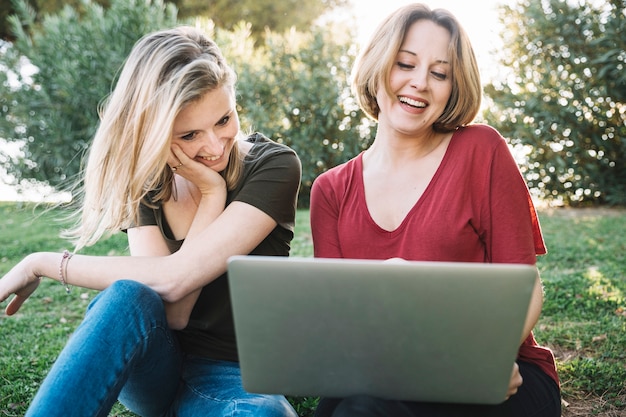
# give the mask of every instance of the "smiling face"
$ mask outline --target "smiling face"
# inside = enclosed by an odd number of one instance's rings
[[[228,166],[229,157],[239,130],[239,120],[235,105],[235,100],[231,88],[227,86],[222,86],[205,94],[202,98],[189,104],[183,108],[175,119],[172,132],[172,143],[179,145],[185,154],[190,158],[200,162],[218,172],[223,171]]]
[[[378,120],[381,125],[390,127],[404,134],[411,134],[425,127],[431,129],[433,124],[442,115],[450,97],[452,89],[452,78],[449,51],[451,37],[448,30],[429,20],[417,20],[411,25],[397,54],[390,75],[389,83],[391,90],[391,95],[386,92],[384,87],[380,87],[377,92],[377,101],[380,108]]]

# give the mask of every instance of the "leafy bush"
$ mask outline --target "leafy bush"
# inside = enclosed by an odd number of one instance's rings
[[[5,45],[0,58],[0,66],[10,71],[0,71],[4,79],[0,103],[0,136],[23,145],[23,155],[3,158],[0,162],[18,181],[25,178],[48,182],[54,186],[64,185],[78,173],[83,155],[97,127],[97,107],[115,82],[115,75],[135,42],[143,35],[156,29],[177,25],[174,6],[165,6],[163,1],[114,0],[108,10],[88,1],[82,14],[67,6],[59,14],[47,16],[40,26],[32,27],[33,17],[24,4],[20,16],[11,19],[18,36],[14,46]],[[243,124],[293,148],[299,155],[303,164],[301,206],[308,206],[309,187],[319,173],[348,159],[363,150],[370,142],[370,124],[351,97],[348,78],[356,52],[352,34],[348,32],[338,35],[337,28],[317,27],[306,33],[291,30],[282,34],[267,32],[263,43],[256,46],[248,25],[242,24],[232,31],[214,29],[211,22],[198,20],[213,36],[239,75],[238,102]],[[19,69],[21,57],[27,57],[36,70],[30,82]],[[8,83],[12,75],[18,82]]]
[[[626,46],[624,35],[626,28],[626,2],[622,0],[610,0],[599,2],[572,2],[557,0],[540,1],[518,0],[513,4],[502,7],[500,13],[503,29],[502,34],[504,47],[500,54],[504,76],[487,86],[485,91],[491,100],[486,119],[515,145],[524,146],[529,160],[522,167],[530,187],[535,189],[542,198],[558,200],[571,204],[626,204],[626,166],[623,162],[626,157]]]
[[[247,26],[241,26],[231,33],[217,32],[218,43],[232,47],[223,49],[239,75],[238,102],[243,124],[260,131],[294,149],[302,160],[303,172],[302,184],[299,196],[299,207],[308,207],[310,187],[313,181],[320,173],[349,159],[368,147],[372,138],[372,124],[358,107],[350,92],[349,76],[356,54],[353,38],[349,33],[342,35],[331,27],[317,27],[306,33],[291,30],[281,34],[267,32],[264,43],[253,49]]]
[[[25,2],[20,0],[20,14],[10,19],[17,37],[13,45],[5,45],[5,50],[0,56],[0,68],[5,67],[10,72],[0,71],[4,79],[0,88],[0,137],[22,144],[23,155],[5,159],[3,167],[19,181],[25,177],[48,182],[55,186],[65,184],[79,172],[83,154],[92,138],[98,123],[97,106],[109,92],[120,67],[136,41],[147,32],[176,25],[176,9],[160,0],[113,0],[109,9],[87,0],[81,13],[68,6],[57,14],[45,16],[40,26],[34,26],[34,15]],[[26,57],[35,73],[28,77],[22,71]],[[9,77],[15,78],[12,83],[7,82]]]

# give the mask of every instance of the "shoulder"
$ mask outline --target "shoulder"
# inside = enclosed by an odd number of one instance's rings
[[[511,151],[507,142],[499,132],[494,128],[485,124],[472,124],[458,129],[454,132],[450,147],[450,157],[457,159],[465,159],[469,157],[470,160],[480,164],[479,159],[483,164],[487,160],[500,157],[509,154]]]
[[[267,168],[271,167],[284,168],[299,174],[301,171],[301,163],[299,158],[295,151],[289,147],[285,145],[272,140],[260,133],[254,133],[245,138],[245,142],[253,144],[244,160],[244,164],[248,170],[256,170],[262,167]]]
[[[329,184],[336,184],[336,185],[350,181],[356,173],[360,171],[362,154],[360,154],[346,162],[336,166],[324,172],[318,176],[314,183],[316,182]]]
[[[512,150],[507,142],[497,130],[490,126],[483,124],[473,124],[459,129],[455,131],[446,155],[446,164],[453,167],[460,172],[481,172],[488,174],[494,169],[505,164],[510,167],[517,166]]]
[[[496,146],[506,144],[505,140],[499,132],[494,128],[485,124],[472,124],[467,126],[461,127],[454,133],[454,137],[465,142],[466,145],[479,145],[486,146],[491,145]]]
[[[362,172],[361,165],[362,153],[352,159],[344,163],[330,169],[321,174],[314,180],[311,190],[311,199],[312,205],[314,200],[322,199],[340,201],[344,199],[351,190],[359,189],[358,185],[362,178],[358,175]]]
[[[295,151],[286,145],[274,141],[261,133],[255,132],[247,137],[245,141],[252,144],[251,152],[255,156],[260,157],[265,155],[280,154],[289,154],[297,157]]]

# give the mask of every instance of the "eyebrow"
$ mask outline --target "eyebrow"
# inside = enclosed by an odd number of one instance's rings
[[[413,56],[417,57],[417,54],[414,52],[407,50],[401,49],[397,52],[399,53],[403,53],[401,52],[407,53]],[[438,59],[438,60],[434,61],[439,64],[448,64],[450,63],[446,60],[442,59]]]

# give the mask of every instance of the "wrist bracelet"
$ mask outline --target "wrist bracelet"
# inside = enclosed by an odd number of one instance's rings
[[[70,292],[70,287],[67,283],[66,279],[67,273],[67,265],[74,254],[68,251],[69,250],[64,250],[59,268],[59,275],[61,283],[64,285],[67,294],[71,293]]]

